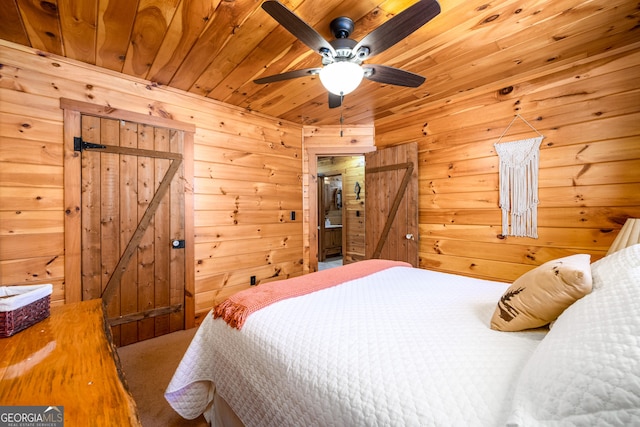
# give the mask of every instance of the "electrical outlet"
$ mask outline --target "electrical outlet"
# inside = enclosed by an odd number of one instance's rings
[[[295,211],[291,211],[290,214],[290,219],[291,221],[295,221],[296,215]]]
[[[250,284],[251,286],[255,286],[256,284],[256,276],[251,276],[250,279]]]

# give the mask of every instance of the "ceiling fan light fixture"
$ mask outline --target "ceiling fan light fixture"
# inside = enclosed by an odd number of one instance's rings
[[[324,87],[330,92],[336,95],[343,96],[349,94],[357,88],[363,79],[364,71],[362,67],[356,63],[345,61],[338,61],[327,65],[322,68],[319,74],[320,79]]]

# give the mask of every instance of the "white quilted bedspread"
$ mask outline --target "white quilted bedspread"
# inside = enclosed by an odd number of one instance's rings
[[[186,418],[194,418],[207,409],[212,397],[214,384],[219,394],[229,403],[246,426],[488,426],[505,425],[511,407],[511,398],[520,370],[545,334],[539,331],[508,333],[490,330],[489,323],[497,302],[508,285],[407,267],[395,267],[370,276],[307,295],[279,302],[250,315],[241,331],[232,328],[220,319],[214,320],[210,313],[201,326],[167,389],[166,398],[177,412]]]

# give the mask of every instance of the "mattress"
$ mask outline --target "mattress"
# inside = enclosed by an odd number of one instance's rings
[[[508,284],[406,267],[395,267],[336,286],[276,303],[251,314],[240,331],[207,314],[166,391],[165,397],[176,411],[185,418],[192,419],[209,410],[215,392],[226,401],[246,426],[398,426],[452,425],[477,426],[505,425],[511,406],[511,398],[521,369],[547,332],[542,330],[506,333],[490,330],[489,323],[497,302]]]

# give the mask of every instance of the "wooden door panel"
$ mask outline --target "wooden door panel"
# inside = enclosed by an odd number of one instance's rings
[[[169,192],[161,201],[156,211],[154,218],[155,223],[153,240],[155,244],[153,248],[155,260],[153,278],[155,282],[152,288],[153,292],[149,297],[156,306],[165,307],[170,305],[170,251],[171,246],[166,243],[171,242],[170,200],[173,193]],[[171,150],[169,129],[163,128],[154,128],[153,149],[167,152]],[[170,332],[169,321],[169,315],[163,315],[147,320],[150,324],[150,331],[157,335],[165,334]],[[167,159],[153,159],[154,173],[154,179],[153,188],[159,188],[162,178],[166,175],[171,161]]]
[[[418,219],[417,144],[413,143],[392,147],[366,154],[365,179],[365,187],[367,192],[365,250],[366,258],[378,258],[407,261],[414,266],[418,266]]]
[[[82,156],[81,167],[82,206],[81,213],[83,251],[85,255],[81,260],[82,300],[100,298],[103,289],[102,284],[101,241],[101,233],[100,216],[94,213],[100,209],[101,158],[99,153],[89,152]],[[100,142],[100,118],[88,116],[82,123],[82,138],[87,142]]]
[[[119,247],[118,262],[122,256],[124,251],[135,232],[139,221],[138,210],[138,171],[137,156],[119,155],[120,170],[119,175],[119,192],[111,195],[105,194],[101,197],[104,199],[120,197],[119,223]],[[115,301],[119,300],[119,310],[115,316],[126,316],[138,312],[137,290],[138,284],[138,255],[136,251],[132,256],[121,277],[118,285],[113,286],[112,296],[104,298],[109,309],[111,305],[118,305]],[[106,140],[104,145],[136,149],[138,144],[137,123],[124,121],[119,123],[119,144]],[[120,325],[120,345],[126,345],[137,342],[138,332],[138,322],[130,322]],[[118,121],[110,119],[102,119],[103,124],[108,123],[117,125]],[[118,267],[114,266],[110,278],[118,271]],[[109,288],[110,279],[102,294]],[[109,318],[116,317],[109,314]]]
[[[185,267],[186,263],[185,254],[185,250],[169,250],[169,258],[171,267],[169,273],[169,299],[171,308],[185,303],[186,273]],[[171,195],[171,204],[169,210],[171,212],[176,212],[182,214],[171,214],[169,219],[170,225],[170,240],[185,241],[185,219],[184,215],[185,209],[185,181],[182,179],[174,179],[171,183],[170,191]],[[185,328],[185,309],[172,311],[169,317],[169,328],[167,332],[173,332]],[[174,153],[184,153],[184,133],[180,131],[171,130],[169,137],[170,151]],[[166,329],[164,327],[156,325],[156,333],[165,333]],[[161,317],[157,317],[157,321],[164,325],[165,320]],[[180,176],[184,176],[181,172]]]
[[[125,345],[184,328],[184,288],[185,284],[184,249],[172,249],[172,239],[184,240],[184,186],[176,173],[182,167],[180,151],[183,147],[183,132],[124,121],[83,116],[83,141],[101,145],[82,150],[83,168],[83,299],[102,297],[105,301],[115,341],[118,345]]]
[[[164,224],[156,222],[159,211],[157,210],[137,247],[136,253],[137,263],[130,262],[130,266],[136,265],[137,271],[137,303],[136,312],[142,312],[155,308],[156,263],[155,256],[155,234],[159,231],[155,228],[161,228]],[[142,156],[136,156],[137,164],[137,217],[136,226],[142,219],[156,191],[155,166],[155,159]],[[138,125],[137,140],[137,148],[149,150],[155,150],[155,132],[153,127],[148,125]],[[154,337],[155,322],[152,317],[131,323],[138,325],[137,339],[142,340]],[[163,204],[161,202],[158,208]]]
[[[86,151],[82,154],[83,159],[88,156],[94,156],[98,158],[101,166],[100,179],[93,187],[85,187],[83,194],[94,191],[98,192],[100,199],[100,210],[95,215],[100,219],[101,235],[100,253],[95,255],[100,257],[102,266],[101,273],[101,285],[99,297],[101,297],[119,261],[123,245],[121,232],[122,228],[122,219],[120,214],[123,203],[122,197],[118,197],[121,191],[121,183],[127,176],[128,170],[122,166],[120,156],[117,154]],[[104,144],[116,146],[121,144],[123,139],[122,132],[118,121],[112,120],[100,119],[99,126],[100,131],[98,139],[89,141],[98,144]],[[119,287],[112,303],[105,308],[108,317],[118,316],[122,313],[121,298],[121,291]],[[121,326],[116,326],[111,330],[116,343],[121,343]],[[82,258],[86,258],[84,252]]]

